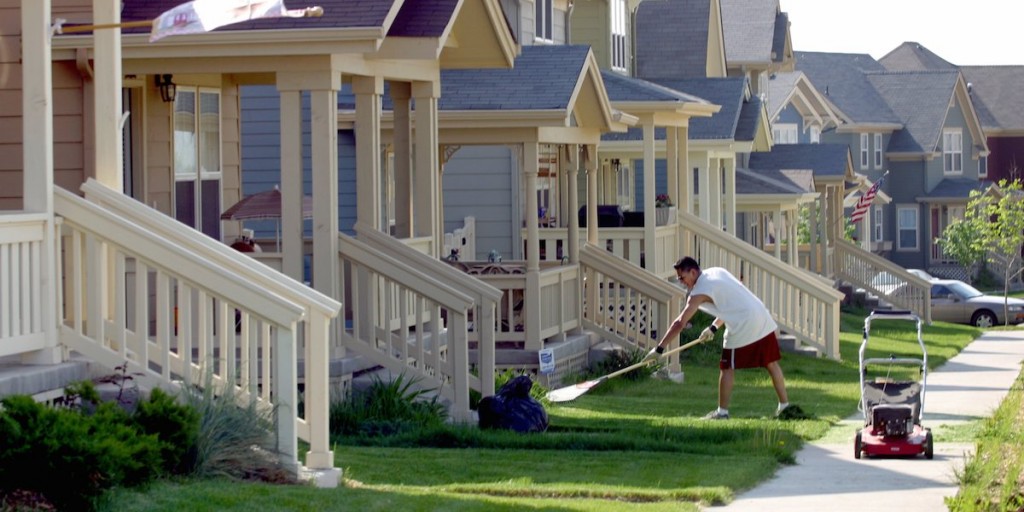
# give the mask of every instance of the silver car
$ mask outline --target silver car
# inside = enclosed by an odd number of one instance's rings
[[[960,280],[937,279],[932,281],[931,294],[931,315],[933,320],[957,323],[965,323],[984,328],[996,325],[1003,325],[1004,297],[985,294]],[[1007,299],[1010,325],[1024,322],[1024,300],[1011,297]]]

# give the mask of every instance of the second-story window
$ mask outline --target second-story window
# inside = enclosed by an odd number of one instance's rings
[[[874,206],[874,214],[872,219],[874,224],[874,236],[873,240],[877,242],[883,241],[883,208],[880,206]]]
[[[958,128],[948,128],[943,130],[943,168],[945,173],[952,174],[961,174],[963,171],[962,154],[962,131]]]
[[[626,71],[628,63],[627,42],[627,13],[625,0],[610,0],[611,18],[611,65],[612,69],[620,71]]]
[[[883,150],[882,146],[883,140],[883,135],[880,133],[875,133],[873,139],[874,137],[874,144],[873,148],[874,156],[874,169],[881,169],[883,161]]]
[[[553,0],[535,0],[535,26],[536,30],[535,35],[535,39],[551,42],[553,41]]]
[[[811,126],[810,131],[810,143],[815,144],[820,143],[821,128],[817,126]]]
[[[870,142],[869,134],[865,133],[860,133],[860,169],[867,169],[869,164],[869,140]]]
[[[773,127],[773,137],[776,144],[794,144],[798,143],[798,130],[796,124],[788,123],[776,123]]]

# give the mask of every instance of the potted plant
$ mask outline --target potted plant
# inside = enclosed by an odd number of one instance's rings
[[[655,199],[656,215],[656,225],[659,226],[667,225],[670,220],[674,220],[676,209],[669,195],[664,193],[657,195]]]

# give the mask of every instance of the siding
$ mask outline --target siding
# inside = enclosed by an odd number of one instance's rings
[[[464,146],[445,164],[442,184],[444,203],[444,231],[449,232],[462,226],[464,217],[473,215],[476,219],[476,238],[477,254],[463,259],[483,260],[492,249],[496,249],[507,259],[522,257],[518,248],[520,238],[518,228],[523,223],[515,221],[518,201],[513,191],[519,191],[517,167],[510,148],[495,146]]]
[[[611,68],[610,43],[610,28],[607,13],[607,4],[602,0],[600,1],[579,2],[574,8],[571,23],[571,42],[578,44],[590,44],[601,69],[607,69]]]
[[[641,158],[630,162],[635,170],[635,195],[635,211],[643,211],[645,198],[644,189],[644,162]],[[655,159],[655,195],[666,193],[667,187],[667,164],[665,159]],[[673,204],[677,204],[676,198],[672,197]]]

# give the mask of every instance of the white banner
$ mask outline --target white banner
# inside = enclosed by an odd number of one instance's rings
[[[283,0],[195,0],[175,7],[161,14],[153,23],[150,42],[154,42],[167,36],[204,33],[222,26],[256,19],[282,17],[307,17],[307,9],[286,10]]]

